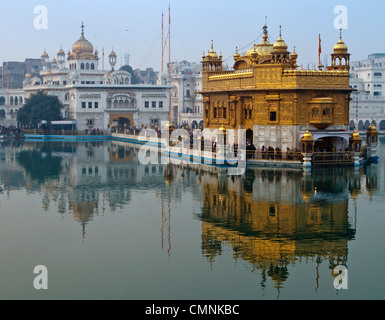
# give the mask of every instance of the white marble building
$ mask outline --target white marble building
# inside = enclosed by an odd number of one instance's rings
[[[135,124],[137,128],[143,125],[160,125],[162,121],[169,121],[169,97],[171,86],[163,85],[131,85],[131,74],[125,71],[114,69],[118,58],[113,50],[109,55],[109,62],[112,70],[100,70],[98,52],[84,36],[84,25],[82,25],[82,31],[80,39],[73,44],[71,52],[65,53],[61,48],[57,53],[56,58],[51,60],[46,52],[42,53],[43,67],[41,74],[42,80],[36,77],[32,78],[27,74],[24,83],[24,89],[27,97],[40,90],[59,97],[64,106],[64,118],[76,120],[78,130],[90,130],[94,129],[107,130],[112,126],[125,125],[129,126]]]
[[[358,91],[351,94],[352,99],[350,105],[350,128],[354,128],[355,124],[359,130],[367,130],[371,123],[373,122],[379,130],[385,130],[385,53],[375,54],[369,55],[367,60],[351,62],[350,77],[350,85]]]
[[[158,82],[170,84],[174,87],[171,91],[171,107],[172,105],[171,119],[174,124],[178,126],[183,125],[187,125],[191,128],[196,128],[202,123],[203,126],[203,99],[202,95],[194,93],[202,90],[202,68],[201,64],[192,63],[186,61],[176,62],[171,63],[171,74],[158,75],[162,78]]]
[[[16,115],[18,110],[24,105],[25,101],[25,93],[23,89],[0,89],[0,126],[11,126],[9,125],[17,126],[17,122]]]

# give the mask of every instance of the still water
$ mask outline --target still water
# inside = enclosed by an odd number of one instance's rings
[[[137,299],[141,300],[176,299],[232,299],[236,300],[315,299],[385,299],[385,177],[385,137],[381,137],[379,149],[380,163],[355,170],[351,168],[318,169],[307,173],[292,169],[248,169],[243,177],[228,176],[216,169],[166,165],[141,165],[138,160],[138,149],[122,142],[2,142],[0,149],[0,299]],[[48,290],[36,290],[34,267],[44,265],[48,271]],[[336,289],[334,283],[336,266],[345,266],[344,288]]]

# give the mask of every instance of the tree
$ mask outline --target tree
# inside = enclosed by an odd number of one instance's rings
[[[140,79],[138,77],[134,72],[131,66],[127,65],[125,65],[120,68],[120,70],[122,70],[128,72],[131,74],[131,84],[138,84],[140,83]]]
[[[26,100],[24,105],[17,113],[17,119],[21,124],[26,125],[31,125],[35,127],[43,120],[45,120],[49,122],[53,121],[62,120],[62,112],[63,106],[61,102],[57,96],[52,96],[42,91],[38,91],[37,93],[32,95]]]

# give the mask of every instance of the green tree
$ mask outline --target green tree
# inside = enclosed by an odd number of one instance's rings
[[[42,91],[38,91],[37,93],[30,96],[25,102],[24,106],[20,108],[17,114],[17,119],[21,124],[26,125],[31,125],[36,127],[43,119],[49,122],[52,121],[62,120],[62,112],[63,106],[61,102],[57,96],[52,96]]]
[[[131,84],[138,84],[140,83],[140,79],[138,77],[134,72],[131,66],[127,65],[125,65],[121,67],[120,70],[123,70],[129,72],[131,75]]]

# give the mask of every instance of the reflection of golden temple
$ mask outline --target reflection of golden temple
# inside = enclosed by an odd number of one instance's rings
[[[109,162],[112,163],[119,163],[119,162],[123,163],[127,162],[128,163],[132,163],[136,158],[136,154],[134,149],[129,146],[123,144],[115,143],[116,144],[112,144],[111,148],[108,148],[109,158]]]
[[[224,182],[220,181],[216,177],[204,175],[203,182],[202,237],[202,252],[211,261],[215,260],[215,256],[220,255],[224,245],[232,247],[235,259],[240,258],[250,263],[256,268],[260,270],[263,276],[268,275],[275,283],[276,288],[280,288],[289,275],[287,267],[304,258],[316,261],[329,261],[330,269],[339,264],[345,264],[347,260],[347,243],[354,235],[355,231],[351,228],[348,217],[348,198],[344,197],[344,189],[333,190],[336,194],[335,199],[322,202],[317,200],[326,191],[322,184],[329,185],[329,181],[320,180],[303,177],[301,181],[294,179],[290,171],[255,170],[250,171],[246,178],[250,182],[233,183],[229,180]],[[278,178],[288,194],[279,199],[275,194],[270,197],[271,189],[266,191],[274,180]],[[298,198],[302,191],[304,198]],[[276,192],[283,193],[284,189]],[[332,198],[328,194],[327,199]]]

